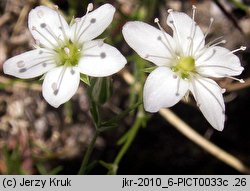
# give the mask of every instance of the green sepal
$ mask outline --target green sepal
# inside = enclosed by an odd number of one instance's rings
[[[142,71],[146,73],[150,73],[158,67],[156,66],[152,66],[154,67],[149,67],[142,70]]]
[[[112,94],[112,90],[111,79],[108,77],[104,78],[93,78],[91,81],[91,86],[92,86],[90,94],[92,101],[100,105],[104,104],[111,96]]]
[[[39,79],[39,81],[41,81],[45,79],[45,75],[42,75]]]
[[[86,75],[81,73],[80,76],[81,81],[88,85],[89,87],[90,85],[90,81],[89,76]]]

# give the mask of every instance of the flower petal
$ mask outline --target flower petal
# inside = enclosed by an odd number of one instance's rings
[[[60,106],[62,104],[68,101],[76,92],[78,88],[80,80],[80,74],[76,67],[66,67],[62,66],[54,69],[48,72],[45,76],[45,77],[42,88],[42,92],[43,96],[47,102],[51,105],[56,108]]]
[[[39,6],[31,10],[28,17],[28,26],[30,31],[35,39],[40,43],[46,47],[51,48],[55,46],[57,46],[60,41],[60,40],[64,40],[65,36],[68,36],[69,31],[69,27],[67,23],[63,17],[57,12],[47,7],[43,6]]]
[[[156,112],[160,110],[161,108],[166,107],[170,107],[174,105],[181,100],[182,97],[184,96],[188,89],[189,85],[189,83],[178,76],[170,69],[166,67],[159,67],[153,71],[148,77],[145,84],[143,93],[145,110],[149,112]]]
[[[173,32],[173,37],[179,45],[180,50],[182,50],[181,54],[182,53],[188,55],[192,55],[197,52],[202,48],[204,47],[205,42],[204,35],[202,31],[192,18],[190,18],[187,14],[180,12],[171,11],[168,16],[167,20],[167,24],[172,28]]]
[[[200,56],[200,57],[196,62],[198,74],[199,73],[206,76],[217,77],[233,76],[240,75],[242,72],[244,68],[242,67],[241,66],[239,58],[235,55],[231,53],[228,49],[222,47],[216,46],[207,49],[204,54]]]
[[[41,75],[45,73],[56,66],[56,65],[53,59],[53,56],[50,51],[48,54],[48,50],[40,48],[41,49],[37,49],[29,51],[13,57],[9,59],[4,63],[3,68],[4,73],[7,74],[20,78],[26,79],[36,77]]]
[[[190,89],[196,100],[198,106],[205,117],[212,126],[216,129],[220,131],[222,131],[224,127],[225,115],[225,107],[221,89],[217,84],[217,83],[210,79],[206,78],[196,78],[192,81],[192,85]]]
[[[74,43],[76,41],[82,43],[93,39],[100,35],[109,25],[112,22],[115,11],[115,8],[110,4],[104,4],[104,5],[82,17],[79,21],[72,25],[71,30],[71,39]]]
[[[82,57],[79,62],[78,67],[79,71],[84,74],[95,77],[102,77],[111,75],[119,71],[124,67],[127,62],[125,58],[116,48],[105,43],[99,43],[99,40],[95,40],[84,44],[83,56]]]
[[[124,37],[126,41],[129,45],[132,48],[143,58],[152,62],[158,66],[162,66],[170,64],[172,60],[175,48],[175,44],[171,36],[164,32],[164,33],[158,29],[147,24],[143,22],[137,21],[133,21],[135,22],[127,22],[124,26],[122,32]],[[166,39],[166,37],[168,39],[168,43]]]

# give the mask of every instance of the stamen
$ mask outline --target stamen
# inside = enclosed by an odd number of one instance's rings
[[[241,46],[240,48],[234,50],[227,54],[231,54],[232,52],[232,54],[239,51],[245,51],[246,49],[246,47],[245,46]]]
[[[224,44],[228,41],[224,40],[222,40],[216,43],[209,47],[213,47],[221,44]]]
[[[195,36],[196,30],[196,24],[194,19],[195,15],[196,8],[193,4],[192,10],[193,8],[193,20],[191,28],[189,40],[190,40],[190,44],[187,51],[187,55],[192,56],[193,56],[193,40]]]
[[[39,26],[42,28],[46,30],[58,44],[60,44],[60,40],[61,40],[58,35],[57,37],[56,34],[52,31],[54,30],[51,30],[50,26],[49,26],[44,23],[43,23]]]
[[[87,7],[87,10],[85,16],[83,17],[83,21],[81,18],[79,22],[82,20],[81,24],[79,28],[80,29],[77,29],[78,27],[77,23],[78,24],[77,22],[74,35],[74,39],[76,42],[76,40],[78,41],[79,40],[81,35],[84,33],[89,26],[87,26],[84,30],[84,32],[83,32],[79,35],[80,32],[85,22],[89,12],[91,12],[93,9],[93,4],[91,3],[89,3]]]
[[[240,79],[230,76],[226,75],[225,77],[231,79],[232,79],[241,83],[245,83],[246,82],[242,79]]]
[[[160,40],[170,53],[171,54],[173,55],[174,50],[169,41],[164,30],[161,26],[159,22],[159,19],[157,18],[155,18],[154,22],[157,24],[165,39],[167,43],[166,45],[165,43],[161,38],[159,35],[158,40]]]
[[[218,88],[218,85],[214,83],[212,83],[209,79],[205,77],[204,79],[203,77],[203,80],[214,86]],[[222,94],[226,92],[226,89],[222,88],[221,87],[221,92]],[[199,74],[197,74],[200,76],[203,76]]]
[[[58,7],[56,4],[55,7],[59,20],[60,24],[60,27],[59,27],[62,31],[64,38],[65,41],[68,39],[66,33],[66,32],[63,25],[61,17],[59,12]]]
[[[49,49],[42,49],[44,50],[39,50],[38,54],[40,54],[40,55],[45,53],[54,55],[55,54],[54,51],[50,51]]]
[[[39,65],[42,64],[43,67],[45,67],[49,64],[53,64],[54,63],[52,59],[46,59],[48,60],[44,60],[40,62],[37,63],[37,64],[24,68],[22,68],[18,71],[21,73],[23,73],[30,69]],[[49,61],[51,62],[48,62]]]
[[[80,33],[80,35],[78,35],[78,37],[77,37],[77,41],[79,41],[80,38],[81,38],[81,36],[87,31],[88,28],[89,28],[93,23],[90,22],[85,29],[83,29],[83,31]],[[79,29],[79,32],[78,33],[80,32],[80,29]],[[80,28],[81,28],[81,27]]]
[[[221,37],[218,37],[211,41],[207,43],[205,47],[207,48],[212,46],[216,43],[217,45],[218,42],[217,41],[221,42],[224,41],[226,44],[226,41],[224,40],[222,40],[221,39],[223,38],[223,36],[219,36]],[[222,41],[218,41],[220,40],[221,40]]]
[[[195,20],[196,6],[194,5],[192,5],[192,12],[193,10],[192,15],[192,19]]]
[[[205,39],[209,33],[211,29],[212,25],[214,21],[214,19],[212,18],[210,18],[210,23],[208,28],[206,32],[205,33],[205,34],[202,39],[198,46],[197,47],[194,52],[197,52],[201,45],[204,40],[205,42]]]
[[[155,55],[147,54],[146,54],[144,58],[154,57],[157,58],[161,58],[169,60],[173,59],[168,57]]]
[[[181,78],[179,77],[177,80],[177,87],[176,94],[174,95],[179,96],[180,95],[179,92],[180,86],[180,82]]]
[[[200,56],[202,56],[204,52],[208,51],[208,49],[214,48],[216,46],[220,44],[225,44],[226,42],[226,40],[222,40],[210,46],[208,45],[213,43],[209,43],[199,52],[201,53],[196,56],[196,59],[200,58]],[[217,41],[215,40],[211,41],[213,42]],[[218,37],[217,39],[219,39]],[[208,60],[207,58],[206,60]]]
[[[48,63],[49,64],[48,62],[50,62],[48,61],[53,62],[53,60],[51,59],[46,59],[48,60],[44,60],[39,62],[34,65],[27,67],[26,66],[26,70],[30,69],[37,66],[41,64],[44,64],[46,61],[46,67]],[[51,64],[52,64],[53,63],[51,63]]]
[[[36,31],[41,37],[42,37],[50,44],[55,48],[55,45],[44,35],[38,30],[37,29],[35,26],[32,26],[32,30]]]
[[[97,44],[95,44],[92,46],[85,48],[83,48],[83,52],[84,51],[88,50],[97,46],[100,47],[102,47],[104,43],[104,39],[98,39],[97,42],[98,40]],[[79,51],[81,51],[80,49]]]
[[[172,21],[168,21],[173,25],[174,30],[176,33],[179,44],[180,47],[181,44],[180,35],[178,30],[175,24],[176,23],[174,18],[172,14],[173,10],[171,9],[169,9],[168,12],[170,15],[172,19]]]
[[[91,54],[85,54],[82,56],[87,57],[101,57],[101,54],[97,55]]]
[[[55,96],[58,94],[60,88],[63,78],[64,75],[67,67],[63,66],[63,68],[59,75],[57,82],[52,83],[52,90],[55,92],[53,92]]]

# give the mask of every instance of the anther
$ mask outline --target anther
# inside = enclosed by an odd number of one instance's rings
[[[45,28],[47,25],[45,23],[41,23],[40,26],[41,28]]]
[[[173,9],[168,9],[167,12],[169,13],[173,12]]]
[[[176,79],[177,79],[177,75],[173,75],[173,78]]]
[[[157,18],[155,18],[154,20],[155,24],[156,22],[158,26],[163,35],[164,39],[166,40],[167,44],[162,40],[161,36],[159,36],[158,35],[157,40],[161,41],[161,42],[166,48],[170,53],[170,54],[174,54],[172,53],[174,52],[172,47],[166,35],[164,30],[159,23],[159,19]]]
[[[212,25],[214,21],[214,18],[210,18],[210,21],[209,26],[206,32],[205,33],[205,34],[197,47],[194,52],[198,51],[198,50],[202,44],[203,41],[205,41],[205,39],[209,33],[211,29]]]
[[[58,89],[53,92],[55,96],[56,95],[57,95],[59,91]]]
[[[93,10],[93,3],[89,3],[87,7],[87,12],[89,12]]]
[[[103,60],[106,56],[106,53],[102,52],[100,55],[100,56]]]
[[[230,52],[230,53],[234,53],[239,51],[243,51],[247,49],[246,48],[245,46],[241,46],[241,47]]]
[[[150,57],[157,58],[165,59],[170,60],[171,60],[171,58],[163,56],[155,55],[146,54],[144,57],[146,59]]]
[[[55,91],[57,88],[57,83],[54,82],[54,84],[53,82],[51,86],[53,91]]]
[[[245,83],[246,82],[242,79],[239,79],[240,84],[241,83]]]
[[[22,68],[18,71],[21,73],[23,73],[27,71],[27,69],[26,68]]]
[[[75,72],[72,68],[70,72],[73,76],[75,73]]]
[[[23,60],[19,61],[16,63],[18,68],[21,68],[25,66],[25,64]]]
[[[158,23],[159,21],[158,17],[157,19],[156,17],[154,20],[155,23]]]
[[[53,7],[57,10],[59,9],[58,5],[54,5]]]
[[[90,21],[90,23],[95,23],[96,21],[95,17],[94,19],[93,17]]]

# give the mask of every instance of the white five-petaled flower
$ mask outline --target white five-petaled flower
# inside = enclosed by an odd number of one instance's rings
[[[196,101],[198,106],[205,117],[214,128],[221,131],[224,127],[225,115],[225,107],[222,94],[225,90],[221,89],[214,80],[210,79],[210,77],[214,78],[227,77],[238,80],[233,77],[242,73],[243,69],[237,56],[232,53],[245,49],[245,47],[232,51],[217,45],[226,41],[218,39],[216,41],[205,45],[205,39],[213,22],[213,18],[205,35],[194,21],[195,13],[195,6],[193,6],[193,18],[190,17],[184,13],[169,10],[169,14],[167,19],[167,23],[173,31],[173,37],[167,34],[160,25],[157,17],[155,20],[160,30],[157,29],[145,23],[137,21],[126,23],[122,32],[127,43],[143,58],[154,63],[157,67],[150,74],[146,80],[143,93],[145,110],[151,112],[156,112],[164,107],[170,107],[174,105],[182,99],[184,95],[191,91]],[[239,80],[241,83],[244,80]]]
[[[69,100],[75,93],[78,89],[80,78],[80,73],[90,76],[97,77],[103,77],[111,75],[122,69],[126,65],[126,60],[116,48],[104,43],[102,39],[93,40],[105,30],[112,21],[116,9],[111,4],[105,4],[92,12],[93,5],[89,3],[86,15],[81,18],[76,18],[73,25],[68,25],[64,18],[58,12],[57,7],[53,10],[44,6],[39,6],[29,12],[28,23],[29,29],[36,41],[36,49],[16,56],[11,58],[5,62],[3,67],[4,73],[25,79],[39,76],[45,74],[42,89],[43,96],[51,106],[57,107]]]

